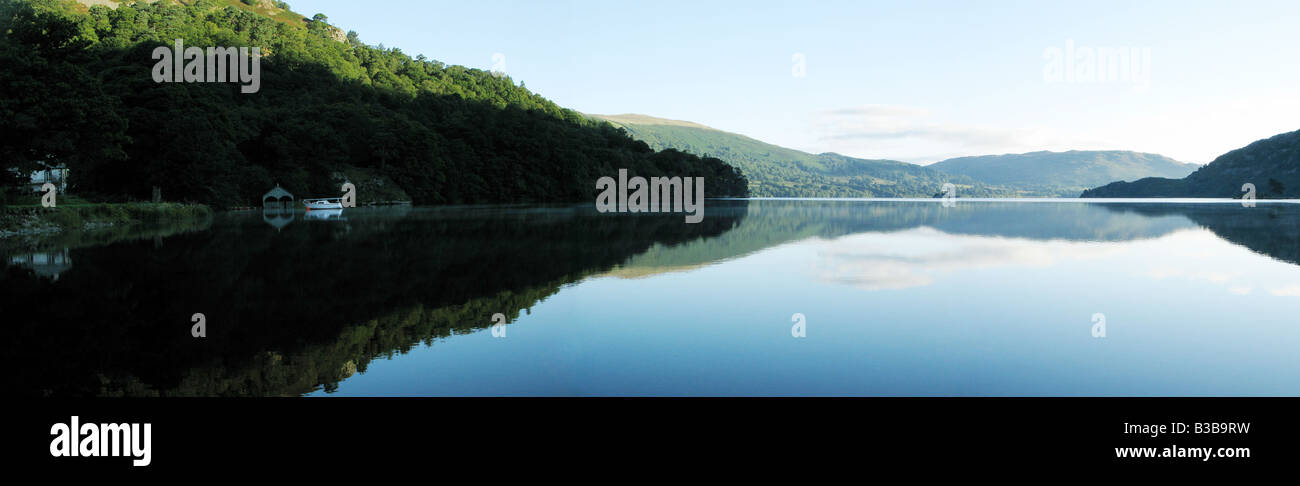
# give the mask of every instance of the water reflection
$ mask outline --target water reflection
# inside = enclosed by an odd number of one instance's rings
[[[326,209],[322,210],[315,210],[307,211],[304,213],[307,219],[319,221],[346,221],[342,209]]]
[[[1017,365],[1056,371],[1061,386],[1034,382],[1019,372],[994,371],[1011,356],[1045,358],[1007,345],[1011,340],[1037,338],[1031,345],[1064,356],[1087,354],[1074,341],[1058,342],[1040,326],[1079,314],[1084,325],[1097,306],[1109,306],[1116,323],[1144,315],[1155,328],[1173,324],[1142,306],[1181,315],[1178,305],[1207,316],[1232,313],[1217,307],[1194,307],[1181,299],[1214,290],[1226,298],[1288,297],[1255,309],[1274,319],[1299,295],[1297,208],[1291,205],[1248,207],[1203,204],[965,203],[946,208],[936,202],[799,201],[711,201],[704,223],[689,226],[669,215],[598,214],[586,207],[351,208],[345,215],[312,215],[271,228],[253,212],[222,215],[207,230],[171,235],[163,246],[137,240],[64,249],[63,260],[78,263],[53,281],[29,266],[10,265],[0,279],[0,301],[8,330],[28,338],[7,341],[4,355],[14,371],[0,382],[7,394],[31,395],[297,395],[321,390],[385,394],[515,394],[528,389],[544,394],[954,394],[1125,393],[1132,380],[1106,387],[1068,373],[1079,363],[1021,362]],[[841,365],[815,380],[771,373],[770,366],[810,367],[788,355],[787,342],[756,339],[755,324],[776,315],[778,328],[792,312],[808,313],[815,335],[842,333],[837,343],[809,345],[802,359]],[[509,345],[476,344],[497,311],[546,339],[509,339]],[[437,377],[393,363],[391,371],[366,375],[376,358],[392,358],[469,333],[427,350],[436,357],[396,360],[392,363],[439,362]],[[958,387],[941,364],[983,363],[990,374]],[[939,345],[951,353],[928,364],[898,350]],[[196,311],[208,315],[209,339],[195,340],[188,336],[189,316]],[[505,362],[523,368],[517,381],[481,381]],[[1286,331],[1259,331],[1264,347],[1290,342]],[[900,328],[863,327],[862,315],[887,316]],[[883,369],[912,376],[905,386],[879,373]],[[981,328],[981,318],[1005,324]],[[922,372],[937,367],[949,378]],[[25,253],[5,254],[12,264]],[[1200,306],[1222,304],[1207,296]]]
[[[1178,205],[1146,204],[1109,204],[1103,206],[1109,211],[1125,214],[1139,214],[1147,217],[1160,218],[1176,215],[1186,218],[1195,224],[1208,229],[1221,238],[1261,254],[1293,264],[1300,264],[1300,206],[1293,204],[1268,204],[1246,209],[1238,204],[1200,204]]]
[[[9,255],[9,265],[31,269],[35,276],[49,278],[53,280],[58,280],[60,273],[67,271],[72,265],[72,261],[69,255],[69,250],[65,248],[60,251],[48,251]]]
[[[162,247],[141,239],[69,250],[78,265],[55,282],[43,280],[29,268],[9,265],[0,277],[0,303],[8,331],[29,338],[5,341],[4,357],[17,373],[6,375],[0,383],[6,393],[48,395],[294,395],[333,385],[374,358],[406,350],[417,344],[487,326],[493,313],[502,312],[512,319],[565,284],[605,270],[656,243],[670,244],[719,235],[744,217],[744,207],[713,212],[705,222],[689,226],[668,214],[625,219],[598,214],[586,207],[480,208],[418,209],[395,207],[349,209],[346,222],[312,220],[271,230],[255,213],[231,213],[218,217],[207,231],[172,235]],[[189,317],[198,311],[207,316],[208,338],[189,337]]]
[[[1106,205],[1071,203],[1048,204],[1007,202],[962,203],[950,208],[931,202],[758,200],[730,202],[746,207],[747,218],[741,226],[718,237],[669,248],[658,246],[630,259],[619,271],[622,276],[636,276],[690,268],[735,258],[771,247],[812,238],[831,239],[851,234],[896,232],[919,228],[930,228],[946,234],[994,236],[1035,240],[1124,241],[1157,237],[1177,230],[1197,226],[1189,218],[1176,214],[1143,214],[1109,209]]]
[[[279,231],[293,222],[296,216],[296,212],[291,208],[286,208],[279,206],[268,206],[263,209],[262,214],[262,218],[264,222]]]

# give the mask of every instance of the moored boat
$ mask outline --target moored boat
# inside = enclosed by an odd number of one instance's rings
[[[317,198],[315,199],[304,199],[303,202],[308,210],[331,209],[344,209],[340,198]]]

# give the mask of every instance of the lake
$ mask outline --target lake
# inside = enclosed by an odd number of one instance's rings
[[[930,396],[1216,396],[1300,395],[1300,205],[1287,202],[1191,201],[965,200],[949,207],[936,200],[708,200],[701,224],[685,224],[680,214],[598,214],[591,205],[358,208],[339,213],[224,212],[200,227],[134,230],[109,236],[74,235],[0,247],[7,265],[0,279],[0,313],[6,325],[4,392],[21,396],[508,396],[779,395]],[[205,337],[191,336],[197,318],[205,324]]]

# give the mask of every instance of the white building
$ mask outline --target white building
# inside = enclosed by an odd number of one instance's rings
[[[42,163],[43,168],[31,172],[28,179],[26,186],[29,192],[43,192],[41,188],[47,183],[53,183],[61,194],[66,192],[69,170],[63,164],[53,167],[47,166]],[[10,168],[9,171],[16,173],[20,170],[16,168]]]

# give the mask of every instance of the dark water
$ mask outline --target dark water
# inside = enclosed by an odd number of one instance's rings
[[[225,213],[203,227],[2,245],[6,266],[0,278],[0,316],[5,326],[3,393],[18,395],[1298,395],[1300,382],[1300,206],[1293,204],[1178,203],[962,202],[950,208],[937,201],[762,201],[709,201],[702,224],[684,225],[681,215],[598,214],[588,207],[389,208],[306,214]],[[190,337],[195,313],[206,317],[207,338]],[[802,321],[805,337],[792,337],[793,320]],[[508,323],[493,330],[495,313]],[[1093,335],[1104,319],[1106,337]]]

